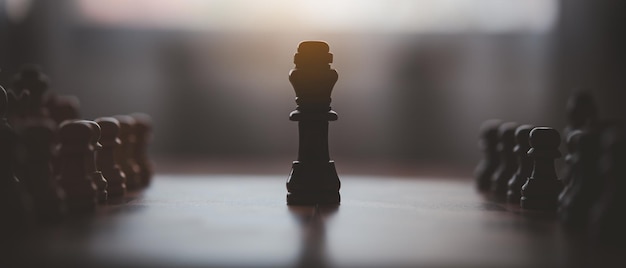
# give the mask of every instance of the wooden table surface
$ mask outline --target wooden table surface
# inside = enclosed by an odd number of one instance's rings
[[[626,251],[598,249],[587,245],[580,236],[565,232],[552,214],[523,212],[516,208],[488,202],[474,191],[472,180],[429,177],[415,178],[351,176],[342,176],[342,204],[337,207],[288,207],[285,203],[285,175],[156,175],[152,185],[127,203],[102,207],[95,216],[69,219],[57,224],[35,228],[12,243],[11,249],[5,252],[10,258],[10,267],[30,266],[45,267],[575,267],[587,267],[602,261],[604,267],[625,264]]]

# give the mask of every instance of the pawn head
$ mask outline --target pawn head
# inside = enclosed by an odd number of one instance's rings
[[[536,127],[530,132],[529,137],[529,142],[532,148],[539,150],[558,150],[561,140],[560,136],[558,131],[552,128],[548,127]]]
[[[515,131],[515,137],[516,143],[515,152],[526,154],[530,146],[529,141],[530,132],[531,132],[534,127],[530,125],[520,125]]]
[[[118,136],[119,135],[120,125],[118,120],[112,117],[102,117],[95,120],[96,123],[100,126],[101,130],[101,135],[100,142],[105,146],[111,144],[120,144]]]

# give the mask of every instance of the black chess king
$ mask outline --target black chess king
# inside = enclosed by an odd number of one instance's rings
[[[335,205],[340,203],[340,182],[335,167],[334,161],[330,160],[328,145],[328,129],[329,121],[334,121],[338,119],[337,114],[330,107],[332,90],[338,78],[337,72],[329,66],[333,59],[333,54],[329,53],[329,47],[327,43],[320,41],[303,41],[298,45],[298,49],[294,57],[295,68],[290,71],[289,80],[295,91],[297,108],[289,114],[290,121],[298,121],[299,139],[298,159],[293,162],[291,172],[286,184],[288,192],[287,205]]]

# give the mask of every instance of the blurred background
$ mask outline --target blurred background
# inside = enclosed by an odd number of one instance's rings
[[[577,89],[589,89],[599,104],[601,117],[622,120],[626,117],[626,43],[625,2],[602,0],[529,0],[524,1],[468,0],[415,1],[401,0],[310,0],[306,1],[182,0],[175,1],[155,0],[0,0],[0,84],[9,88],[12,77],[23,63],[38,63],[51,78],[52,90],[60,94],[77,96],[80,100],[82,117],[90,119],[107,115],[146,112],[154,118],[155,128],[151,153],[164,163],[183,162],[199,159],[226,161],[242,159],[279,159],[287,172],[297,153],[297,124],[288,120],[288,114],[295,108],[294,93],[287,79],[297,45],[301,40],[326,40],[330,45],[339,78],[333,93],[333,108],[340,118],[330,126],[330,151],[341,173],[341,163],[407,163],[416,167],[452,167],[456,170],[470,171],[480,158],[477,142],[480,122],[492,118],[554,127],[560,131],[566,124],[565,105],[570,94]]]

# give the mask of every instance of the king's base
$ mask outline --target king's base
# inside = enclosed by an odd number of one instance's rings
[[[339,192],[291,192],[287,194],[287,205],[312,205],[336,205],[340,203],[340,196]]]
[[[286,184],[288,192],[287,201],[287,205],[332,205],[340,203],[340,196],[339,192],[340,186],[340,182],[335,168],[334,161],[312,163],[308,162],[306,163],[298,161],[294,161],[290,175]]]

